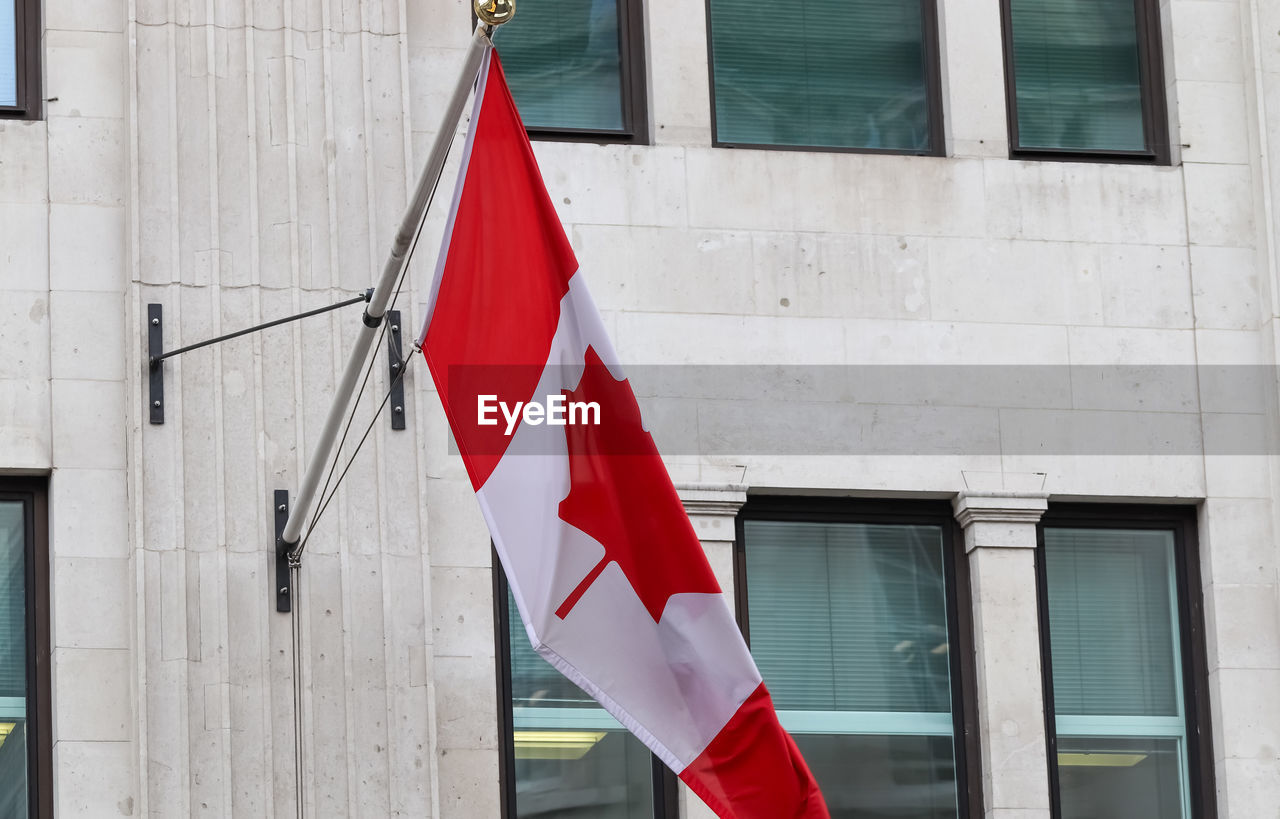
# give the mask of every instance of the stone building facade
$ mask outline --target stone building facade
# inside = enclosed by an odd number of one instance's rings
[[[165,424],[149,424],[146,305],[163,304],[168,347],[337,301],[371,286],[460,65],[472,12],[462,0],[251,0],[46,0],[40,34],[44,104],[37,118],[0,120],[0,480],[46,497],[50,682],[47,786],[58,816],[284,816],[330,816],[499,817],[503,762],[490,543],[424,367],[408,372],[405,432],[379,422],[308,548],[297,598],[302,650],[302,777],[297,781],[292,620],[273,609],[272,490],[295,490],[357,323],[342,311],[187,354],[166,363]],[[1161,165],[1011,159],[998,3],[938,0],[943,157],[713,147],[705,4],[683,0],[644,3],[649,145],[536,141],[542,172],[623,360],[637,364],[1056,367],[1254,368],[1257,405],[1222,404],[1213,379],[1196,378],[1188,403],[1144,404],[1146,393],[1074,384],[1038,398],[943,403],[927,395],[864,410],[896,420],[895,444],[869,452],[672,452],[668,464],[726,590],[735,588],[735,517],[747,499],[777,495],[951,502],[971,587],[962,600],[972,631],[972,802],[990,819],[1049,819],[1051,795],[1036,588],[1037,525],[1041,514],[1083,503],[1192,509],[1208,744],[1198,773],[1223,819],[1275,817],[1280,800],[1280,486],[1275,455],[1279,191],[1280,5],[1259,0],[1166,0],[1159,5],[1172,161]],[[1192,448],[1076,453],[1025,446],[1018,430],[1103,427],[1138,409],[1195,434]],[[444,208],[435,208],[400,304],[408,326],[421,324]],[[990,445],[914,454],[914,435],[955,421]],[[1243,427],[1256,431],[1257,452],[1220,444]],[[685,816],[705,815],[682,794]]]

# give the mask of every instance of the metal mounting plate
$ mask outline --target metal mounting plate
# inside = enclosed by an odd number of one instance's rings
[[[275,542],[276,562],[275,581],[276,611],[286,613],[291,611],[292,589],[291,575],[288,557],[288,551],[283,541],[283,532],[289,517],[289,492],[285,490],[274,490],[273,507],[275,526]]]
[[[402,358],[402,328],[400,310],[391,310],[386,314],[390,323],[388,337],[389,374],[390,391],[391,425],[393,430],[402,430],[406,428],[403,378],[399,378]]]
[[[149,390],[148,399],[151,425],[164,425],[164,390],[163,363],[157,358],[163,354],[163,317],[162,304],[150,303],[147,307],[147,326],[149,373]]]

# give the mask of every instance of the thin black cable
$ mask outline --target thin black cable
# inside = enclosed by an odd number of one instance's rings
[[[352,465],[390,399],[392,392],[391,388],[401,380],[406,372],[415,352],[419,352],[419,348],[414,347],[407,356],[401,359],[398,374],[392,381],[386,394],[373,415],[365,431],[355,447],[329,495],[325,497],[316,514],[315,519],[302,538],[294,554],[295,558],[300,558],[305,545],[321,516],[337,493],[339,487]]]
[[[324,500],[314,513],[306,531],[293,551],[294,559],[300,559],[306,543],[341,482],[360,448],[369,434],[367,430],[337,482],[333,484],[333,492],[326,498],[325,493],[329,490],[340,456],[377,359],[376,355],[370,357],[362,383],[354,401],[336,451],[338,455],[333,459],[320,495]],[[394,308],[400,294],[424,227],[427,214],[437,192],[443,172],[434,182],[426,201],[426,205],[407,253],[390,302],[384,314]],[[402,355],[401,365],[393,384],[401,380],[413,351],[407,356]],[[386,331],[386,322],[383,320],[375,349],[379,348]],[[390,398],[390,389],[372,420],[370,428]],[[456,131],[445,152],[446,164],[456,139]],[[403,340],[403,327],[400,335]]]
[[[345,444],[361,400],[365,391],[378,357],[375,352],[366,364],[365,373],[353,403],[336,450],[337,454],[331,464],[325,483],[320,492],[320,497],[324,498],[330,486],[342,449]],[[396,288],[385,311],[384,316],[393,309],[398,298],[413,250],[416,249],[416,238],[421,229],[421,222],[417,233],[415,231],[415,241],[411,246],[398,280]],[[380,321],[378,338],[372,347],[375,351],[380,348],[386,333],[386,321]],[[319,520],[319,511],[314,511],[307,530],[308,536]],[[304,536],[295,550],[295,555],[300,556],[305,538]],[[427,204],[430,205],[430,197]]]
[[[373,371],[373,367],[378,358],[375,352],[370,358],[366,366],[365,373],[345,424],[342,435],[335,450],[336,454],[331,464],[323,487],[320,492],[320,497],[324,498],[330,486],[342,451],[353,423],[361,400]],[[380,348],[385,332],[385,322],[382,322],[378,337],[372,349],[376,350]],[[319,518],[320,512],[318,507],[313,513],[307,531],[308,536]],[[302,537],[294,551],[294,556],[300,556],[306,537]]]
[[[387,394],[370,421],[370,425],[358,443],[347,464],[328,496],[324,495],[328,490],[338,463],[339,457],[334,458],[320,494],[322,502],[315,512],[305,534],[294,551],[295,559],[300,559],[306,542],[318,523],[321,515],[332,499],[381,412],[385,407],[390,397],[392,388],[402,380],[413,351],[412,349],[407,357],[402,354],[396,376],[389,385]],[[386,312],[390,312],[394,308],[399,296],[425,222],[425,210],[424,217],[419,223],[392,296]],[[370,359],[337,450],[340,455],[377,359],[375,354]],[[433,199],[439,183],[438,177],[427,200],[428,209]],[[381,346],[382,339],[385,335],[386,326],[384,321],[375,348]],[[403,327],[401,329],[401,340],[404,336]]]
[[[366,366],[365,373],[345,425],[336,450],[337,454],[331,463],[325,483],[320,492],[320,496],[323,500],[322,504],[314,511],[306,532],[293,552],[299,558],[307,539],[318,522],[324,507],[328,505],[326,494],[329,490],[341,454],[378,357],[376,353],[371,356]],[[408,270],[408,266],[417,245],[417,239],[421,232],[422,223],[420,223],[408,253],[395,290],[384,314],[389,313],[395,306]],[[380,323],[379,335],[372,349],[376,350],[380,348],[386,333],[386,321]],[[398,382],[403,375],[405,361],[402,357],[401,365],[393,384]],[[434,186],[428,201],[428,207],[435,192]],[[333,484],[333,491],[337,492],[338,484]],[[352,457],[360,450],[358,446]],[[400,335],[403,339],[403,327]],[[383,406],[387,403],[384,397]],[[378,413],[374,414],[375,421]]]

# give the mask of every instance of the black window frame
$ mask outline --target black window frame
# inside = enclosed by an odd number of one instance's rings
[[[13,2],[15,13],[15,49],[17,98],[15,106],[0,106],[0,120],[37,120],[41,118],[43,109],[41,95],[41,32],[42,28],[41,7],[39,0],[0,0],[0,2]]]
[[[497,688],[498,742],[500,756],[499,779],[501,819],[517,819],[513,704],[511,695],[512,685],[511,675],[509,618],[519,614],[510,612],[508,602],[508,584],[496,550],[491,550],[494,610],[495,646],[495,664]],[[680,819],[677,776],[655,755],[651,754],[654,819]]]
[[[1010,158],[1028,160],[1133,164],[1170,165],[1172,161],[1168,108],[1165,85],[1161,19],[1158,0],[1133,0],[1136,23],[1142,117],[1146,147],[1141,151],[1075,149],[1020,148],[1019,143],[1016,85],[1016,69],[1013,45],[1012,0],[1000,0],[1002,44],[1004,54],[1005,92]]]
[[[26,649],[28,789],[29,816],[44,818],[53,816],[52,755],[53,748],[51,702],[52,696],[51,673],[49,542],[47,481],[42,478],[0,476],[0,501],[19,502],[24,506],[25,534],[26,631],[28,637]]]
[[[625,144],[650,145],[645,28],[645,12],[643,0],[615,0],[619,33],[620,102],[622,107],[623,128],[618,130],[542,127],[526,127],[526,134],[531,140],[605,144]],[[473,26],[479,23],[473,12]]]
[[[1130,529],[1148,531],[1169,531],[1173,533],[1179,628],[1187,744],[1187,771],[1192,819],[1217,819],[1216,793],[1203,602],[1197,529],[1197,509],[1193,506],[1148,506],[1125,504],[1051,504],[1037,525],[1036,574],[1051,819],[1062,819],[1052,668],[1044,532],[1046,528],[1098,529]]]
[[[899,149],[765,143],[744,143],[720,140],[716,111],[715,57],[712,30],[713,26],[711,0],[704,0],[706,24],[706,35],[712,146],[717,148],[790,151],[905,156],[946,157],[946,141],[941,75],[940,32],[938,14],[938,0],[920,0],[922,13],[922,33],[925,63],[925,83],[929,124],[930,149],[925,151]]]
[[[942,532],[949,639],[956,650],[949,652],[957,798],[957,819],[979,819],[983,817],[981,760],[977,719],[977,689],[970,578],[962,533],[949,500],[909,500],[752,494],[739,511],[735,521],[734,584],[736,618],[744,638],[750,647],[746,561],[745,525],[748,520],[835,523],[859,523],[939,526]]]

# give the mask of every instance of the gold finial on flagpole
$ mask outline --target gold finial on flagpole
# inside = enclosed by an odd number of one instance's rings
[[[484,23],[493,27],[499,26],[507,22],[515,15],[515,0],[475,0],[474,5],[475,14]]]

